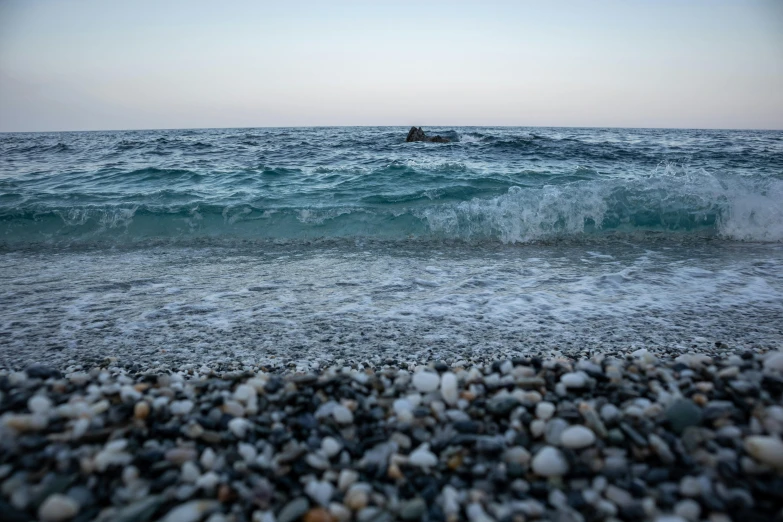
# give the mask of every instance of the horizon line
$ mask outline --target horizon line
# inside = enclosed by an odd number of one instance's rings
[[[148,127],[117,129],[108,128],[100,129],[54,130],[15,131],[11,130],[6,131],[0,130],[0,134],[35,134],[68,133],[115,132],[175,131],[221,130],[238,129],[297,129],[320,128],[407,128],[407,125],[259,125],[261,126],[189,127]],[[687,130],[710,131],[740,131],[779,132],[783,131],[783,126],[778,128],[726,127],[672,127],[662,126],[658,127],[632,126],[596,126],[584,125],[578,126],[556,125],[411,125],[410,127],[420,127],[441,128],[445,127],[462,128],[538,128],[561,129],[603,129],[626,130]]]

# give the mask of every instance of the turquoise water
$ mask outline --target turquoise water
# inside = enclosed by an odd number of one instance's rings
[[[281,239],[346,238],[444,240],[513,243],[634,235],[661,234],[775,243],[783,238],[783,132],[739,131],[504,128],[433,128],[426,131],[451,137],[452,144],[404,143],[405,128],[304,128],[149,131],[0,135],[0,239],[7,248],[28,243],[142,242],[151,239]]]
[[[405,128],[315,128],[191,130],[0,135],[0,366],[23,366],[32,361],[75,362],[112,356],[147,361],[195,362],[226,358],[302,365],[357,361],[374,356],[452,360],[476,354],[511,355],[537,349],[591,352],[656,347],[685,351],[725,342],[734,347],[783,348],[783,132],[668,130],[482,128],[426,128],[451,138],[451,144],[404,143]]]

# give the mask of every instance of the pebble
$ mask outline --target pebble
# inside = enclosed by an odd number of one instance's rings
[[[428,443],[424,443],[411,453],[409,457],[409,462],[411,465],[426,469],[436,466],[438,462],[438,459],[436,455],[430,451]]]
[[[141,420],[145,420],[149,416],[150,412],[150,408],[149,404],[145,401],[138,401],[134,406],[134,418]]]
[[[541,476],[548,477],[563,476],[568,470],[569,466],[563,454],[557,449],[551,446],[546,446],[537,452],[532,461],[532,468],[535,473]]]
[[[621,416],[621,412],[614,404],[607,403],[601,407],[600,411],[600,415],[604,422],[608,423],[612,423],[618,420]]]
[[[349,469],[344,469],[340,471],[338,482],[338,486],[339,490],[344,492],[347,491],[350,486],[357,482],[359,475],[357,471]]]
[[[28,409],[34,414],[39,414],[44,415],[48,414],[52,407],[52,401],[47,397],[41,395],[37,395],[30,398],[28,402]]]
[[[239,439],[243,439],[246,437],[247,433],[250,428],[250,424],[245,418],[235,417],[229,421],[228,426],[229,430]]]
[[[411,500],[403,502],[399,510],[399,515],[402,520],[420,520],[422,516],[425,512],[427,507],[425,502],[422,498],[418,497]]]
[[[595,442],[596,438],[595,434],[590,429],[583,426],[575,425],[567,428],[563,431],[560,437],[560,444],[566,448],[579,449],[587,447],[591,445]]]
[[[332,514],[327,510],[323,508],[313,508],[308,511],[304,516],[302,520],[304,522],[334,522],[334,518]],[[274,522],[274,519],[271,520]]]
[[[522,466],[526,466],[530,463],[531,456],[529,452],[526,448],[520,446],[516,446],[509,449],[504,453],[503,458],[504,462],[516,464]]]
[[[38,510],[38,519],[44,522],[57,522],[69,520],[78,514],[80,507],[76,501],[67,496],[56,493],[47,497]]]
[[[783,441],[777,437],[767,436],[757,436],[748,436],[744,442],[744,448],[753,458],[760,462],[771,466],[783,472]]]
[[[698,497],[701,493],[701,486],[700,482],[697,477],[686,476],[681,479],[679,486],[679,491],[682,496],[687,497]]]
[[[326,456],[329,458],[336,456],[343,448],[342,444],[333,437],[327,436],[322,440],[321,444],[321,448]]]
[[[441,377],[441,381],[440,385],[441,389],[441,395],[444,401],[451,406],[456,405],[459,397],[458,392],[458,383],[456,375],[451,372],[445,372]]]
[[[339,424],[349,424],[353,422],[354,417],[352,412],[346,407],[342,405],[336,405],[332,411],[332,415],[335,421]]]
[[[334,486],[329,482],[325,481],[311,480],[305,487],[305,493],[314,501],[322,506],[328,506],[334,491]]]
[[[702,517],[718,522],[739,512],[747,520],[775,519],[769,492],[777,492],[783,467],[783,408],[778,403],[781,380],[772,355],[753,352],[726,355],[720,346],[714,356],[689,355],[675,362],[664,353],[600,354],[576,361],[567,355],[527,357],[493,363],[466,356],[458,366],[439,363],[434,373],[420,361],[400,368],[377,359],[324,361],[316,373],[310,363],[268,369],[251,362],[230,361],[169,368],[155,361],[155,369],[129,370],[111,361],[96,369],[74,365],[46,381],[0,370],[0,448],[5,456],[0,467],[0,502],[5,516],[19,519],[120,521],[169,520],[331,522],[413,520],[514,520],[519,517],[579,522],[585,512],[593,518],[654,520],[658,516],[692,522]],[[75,502],[77,511],[42,512],[58,502]]]
[[[277,522],[296,522],[306,514],[310,507],[309,501],[304,497],[297,497],[284,506],[277,515]]]
[[[764,370],[771,373],[783,373],[783,352],[774,352],[770,354],[764,359],[763,366]]]
[[[429,393],[435,391],[438,387],[440,383],[440,379],[439,375],[433,372],[425,371],[419,371],[413,377],[413,385],[420,393]]]
[[[676,433],[680,434],[687,428],[691,426],[696,426],[700,424],[703,416],[702,411],[694,402],[688,399],[676,399],[666,410],[665,415],[671,424],[672,428]]]
[[[210,513],[218,508],[220,504],[216,501],[208,500],[193,500],[176,507],[168,512],[161,522],[196,522],[200,520]]]
[[[548,420],[554,415],[556,406],[550,402],[546,401],[542,401],[537,404],[535,409],[535,413],[537,418],[543,420]]]
[[[355,484],[349,488],[344,498],[344,504],[350,509],[357,512],[367,506],[369,499],[368,488],[361,484]]]
[[[257,394],[256,389],[250,385],[246,384],[240,384],[235,390],[233,396],[234,400],[243,403],[247,403],[256,398]]]
[[[701,510],[699,503],[691,499],[684,499],[677,503],[674,508],[674,514],[686,520],[693,522],[700,520]]]
[[[566,388],[570,388],[574,389],[583,388],[587,385],[587,377],[583,373],[577,372],[573,372],[571,373],[567,373],[561,376],[560,381]]]
[[[170,408],[172,415],[183,416],[187,415],[193,410],[194,404],[191,400],[182,400],[180,401],[175,401],[171,403]]]

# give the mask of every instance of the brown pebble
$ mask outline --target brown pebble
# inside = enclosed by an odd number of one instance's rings
[[[140,420],[144,420],[148,417],[150,412],[150,408],[149,404],[145,401],[140,401],[135,404],[134,409],[134,418]]]
[[[396,480],[405,478],[402,472],[399,467],[396,463],[393,463],[388,466],[387,476],[392,479]]]
[[[475,395],[472,391],[465,390],[460,393],[460,397],[468,401],[471,401],[475,399]]]
[[[704,406],[708,401],[707,397],[703,394],[699,393],[695,393],[692,397],[693,402],[699,406]]]
[[[461,454],[455,454],[450,457],[447,462],[447,465],[450,470],[455,470],[459,468],[462,464],[463,458]]]
[[[303,518],[303,522],[334,522],[335,518],[326,510],[322,508],[314,508],[307,512]]]
[[[136,391],[141,392],[147,391],[146,390],[150,387],[149,383],[138,383],[133,386],[133,387]]]
[[[228,503],[233,501],[236,497],[235,492],[226,484],[221,484],[218,489],[217,498],[219,502],[224,503]]]

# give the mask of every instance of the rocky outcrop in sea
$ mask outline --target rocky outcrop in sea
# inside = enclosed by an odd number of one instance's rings
[[[421,141],[426,142],[445,143],[449,143],[450,139],[439,136],[428,137],[424,132],[421,127],[417,127],[413,126],[410,130],[406,138],[406,142],[417,142]]]

